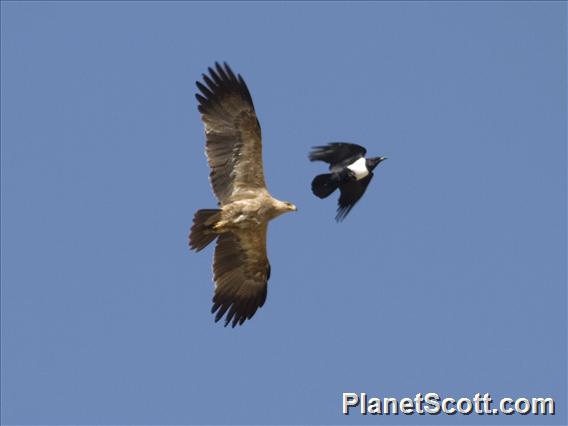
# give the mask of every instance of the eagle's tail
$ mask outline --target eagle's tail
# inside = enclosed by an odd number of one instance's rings
[[[339,184],[339,177],[335,174],[332,173],[328,174],[322,174],[315,177],[312,182],[312,190],[315,195],[320,198],[326,198],[336,190]]]
[[[216,238],[218,234],[213,229],[213,227],[220,218],[220,214],[221,210],[217,209],[201,209],[195,213],[189,237],[189,244],[190,248],[198,252],[204,248]]]

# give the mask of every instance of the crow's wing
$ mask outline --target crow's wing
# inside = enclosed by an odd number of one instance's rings
[[[338,202],[338,206],[336,218],[337,222],[343,221],[347,215],[363,195],[373,176],[373,173],[369,173],[366,177],[360,180],[352,180],[339,185],[340,195]]]
[[[322,146],[315,146],[309,156],[310,161],[323,161],[330,164],[330,170],[334,171],[338,171],[351,164],[358,159],[363,157],[366,153],[366,149],[360,145],[342,142],[335,142]]]

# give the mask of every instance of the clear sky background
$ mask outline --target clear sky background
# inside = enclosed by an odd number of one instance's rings
[[[4,424],[388,424],[566,424],[566,10],[565,2],[301,3],[5,2],[1,4],[2,341],[1,418]],[[186,245],[194,210],[216,206],[208,181],[202,124],[196,108],[194,81],[216,60],[227,61],[249,84],[262,127],[267,184],[274,197],[294,202],[300,210],[270,223],[268,248],[272,269],[267,302],[251,321],[236,329],[224,328],[210,315],[212,246],[196,255]],[[373,396],[412,397],[418,392],[458,397],[490,392],[494,398],[552,396],[558,401],[556,417],[456,416],[341,416],[341,392],[365,392]],[[341,225],[334,222],[337,196],[321,201],[310,193],[310,180],[326,166],[306,160],[311,146],[344,139],[367,146],[369,154],[386,156],[364,198]]]

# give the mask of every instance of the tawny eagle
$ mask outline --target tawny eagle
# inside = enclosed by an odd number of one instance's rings
[[[233,327],[251,318],[264,303],[267,295],[267,284],[271,270],[266,247],[268,222],[284,213],[297,210],[293,204],[275,199],[268,192],[264,177],[262,156],[261,130],[250,93],[241,75],[235,75],[228,65],[216,63],[214,68],[208,68],[209,75],[203,74],[203,82],[195,82],[200,92],[196,94],[198,109],[205,127],[206,155],[210,169],[210,180],[213,191],[219,202],[219,209],[199,209],[195,214],[189,237],[189,246],[197,252],[201,250],[214,240],[217,240],[213,261],[213,278],[215,285],[212,312],[217,323],[225,314],[225,326],[231,323]]]

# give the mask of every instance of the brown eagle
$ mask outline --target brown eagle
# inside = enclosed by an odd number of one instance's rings
[[[271,269],[267,255],[266,244],[268,222],[284,213],[297,210],[293,204],[277,200],[270,195],[265,185],[262,158],[261,130],[250,93],[241,75],[235,75],[228,65],[216,63],[214,68],[208,68],[209,75],[203,74],[203,83],[195,82],[201,93],[196,94],[198,109],[205,127],[206,155],[211,170],[210,177],[212,188],[219,202],[219,209],[202,209],[195,213],[189,237],[189,245],[197,253],[217,238],[213,262],[213,278],[215,285],[212,313],[216,312],[215,321],[219,321],[226,313],[225,326],[232,322],[232,327],[243,324],[246,319],[251,319],[259,307],[263,307],[267,294],[267,285]]]

